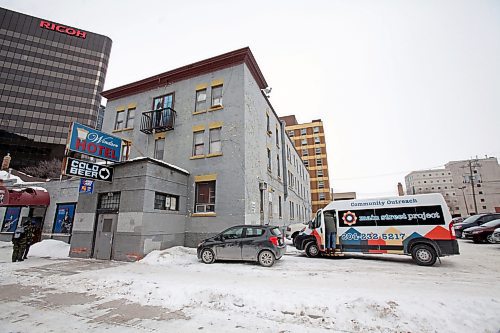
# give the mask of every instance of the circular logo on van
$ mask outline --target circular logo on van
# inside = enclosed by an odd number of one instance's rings
[[[354,225],[357,221],[357,218],[355,214],[349,211],[345,213],[344,213],[342,218],[343,220],[346,225],[350,226]]]

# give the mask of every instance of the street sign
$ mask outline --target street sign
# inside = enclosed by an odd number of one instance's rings
[[[89,179],[82,178],[80,182],[79,193],[87,193],[92,194],[93,192],[94,185],[94,181]]]
[[[112,182],[113,178],[113,168],[106,166],[75,159],[73,158],[67,158],[67,162],[66,167],[65,174],[69,176],[75,176],[87,178],[95,180],[107,181]]]
[[[69,150],[102,159],[118,162],[120,161],[122,145],[122,139],[118,138],[84,125],[74,122],[71,127],[68,145]]]

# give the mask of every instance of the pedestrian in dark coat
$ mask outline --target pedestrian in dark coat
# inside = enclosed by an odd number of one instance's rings
[[[17,227],[13,234],[12,239],[13,247],[12,262],[21,261],[23,261],[23,257],[27,241],[27,235],[25,229],[26,228],[22,225]]]
[[[32,221],[28,220],[25,227],[26,237],[26,244],[25,249],[23,255],[23,259],[27,259],[27,257],[31,244],[33,244],[34,238],[34,226],[32,223]]]

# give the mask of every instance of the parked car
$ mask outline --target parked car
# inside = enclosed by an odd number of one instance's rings
[[[255,226],[243,225],[241,226],[235,226],[228,229],[213,237],[206,239],[199,244],[197,250],[198,259],[207,264],[211,264],[216,260],[233,260],[256,261],[266,268],[271,266],[284,255],[286,248],[282,232],[278,226]]]
[[[293,241],[298,234],[305,229],[308,223],[309,222],[305,222],[303,223],[299,223],[291,224],[286,227],[285,237],[288,239]]]
[[[474,215],[464,220],[463,222],[455,224],[454,227],[455,233],[457,238],[462,238],[462,234],[463,230],[474,226],[478,226],[495,219],[499,219],[500,217],[500,213],[487,213],[489,214],[484,214]]]
[[[500,218],[495,220],[485,223],[479,226],[471,227],[463,230],[463,236],[468,239],[472,239],[476,243],[488,242],[489,243],[495,243],[493,237],[493,233],[496,229],[500,227]]]
[[[492,238],[495,243],[500,243],[500,228],[498,228],[494,230]]]
[[[453,224],[457,224],[463,222],[464,220],[464,218],[462,217],[454,217],[456,218],[452,218],[452,220]]]

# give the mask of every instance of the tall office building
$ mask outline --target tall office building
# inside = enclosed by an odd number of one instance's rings
[[[95,126],[111,48],[112,41],[108,37],[39,18],[0,8],[0,95],[0,157],[8,153],[12,156],[11,167],[16,168],[32,165],[39,161],[62,157],[70,124],[75,121],[86,125]]]
[[[285,128],[288,135],[294,144],[300,156],[309,172],[310,178],[310,182],[312,206],[313,213],[324,207],[332,200],[330,189],[327,154],[326,149],[326,143],[324,133],[324,128],[321,119],[315,120],[309,123],[298,124],[295,115],[290,115],[279,118],[287,124]]]

